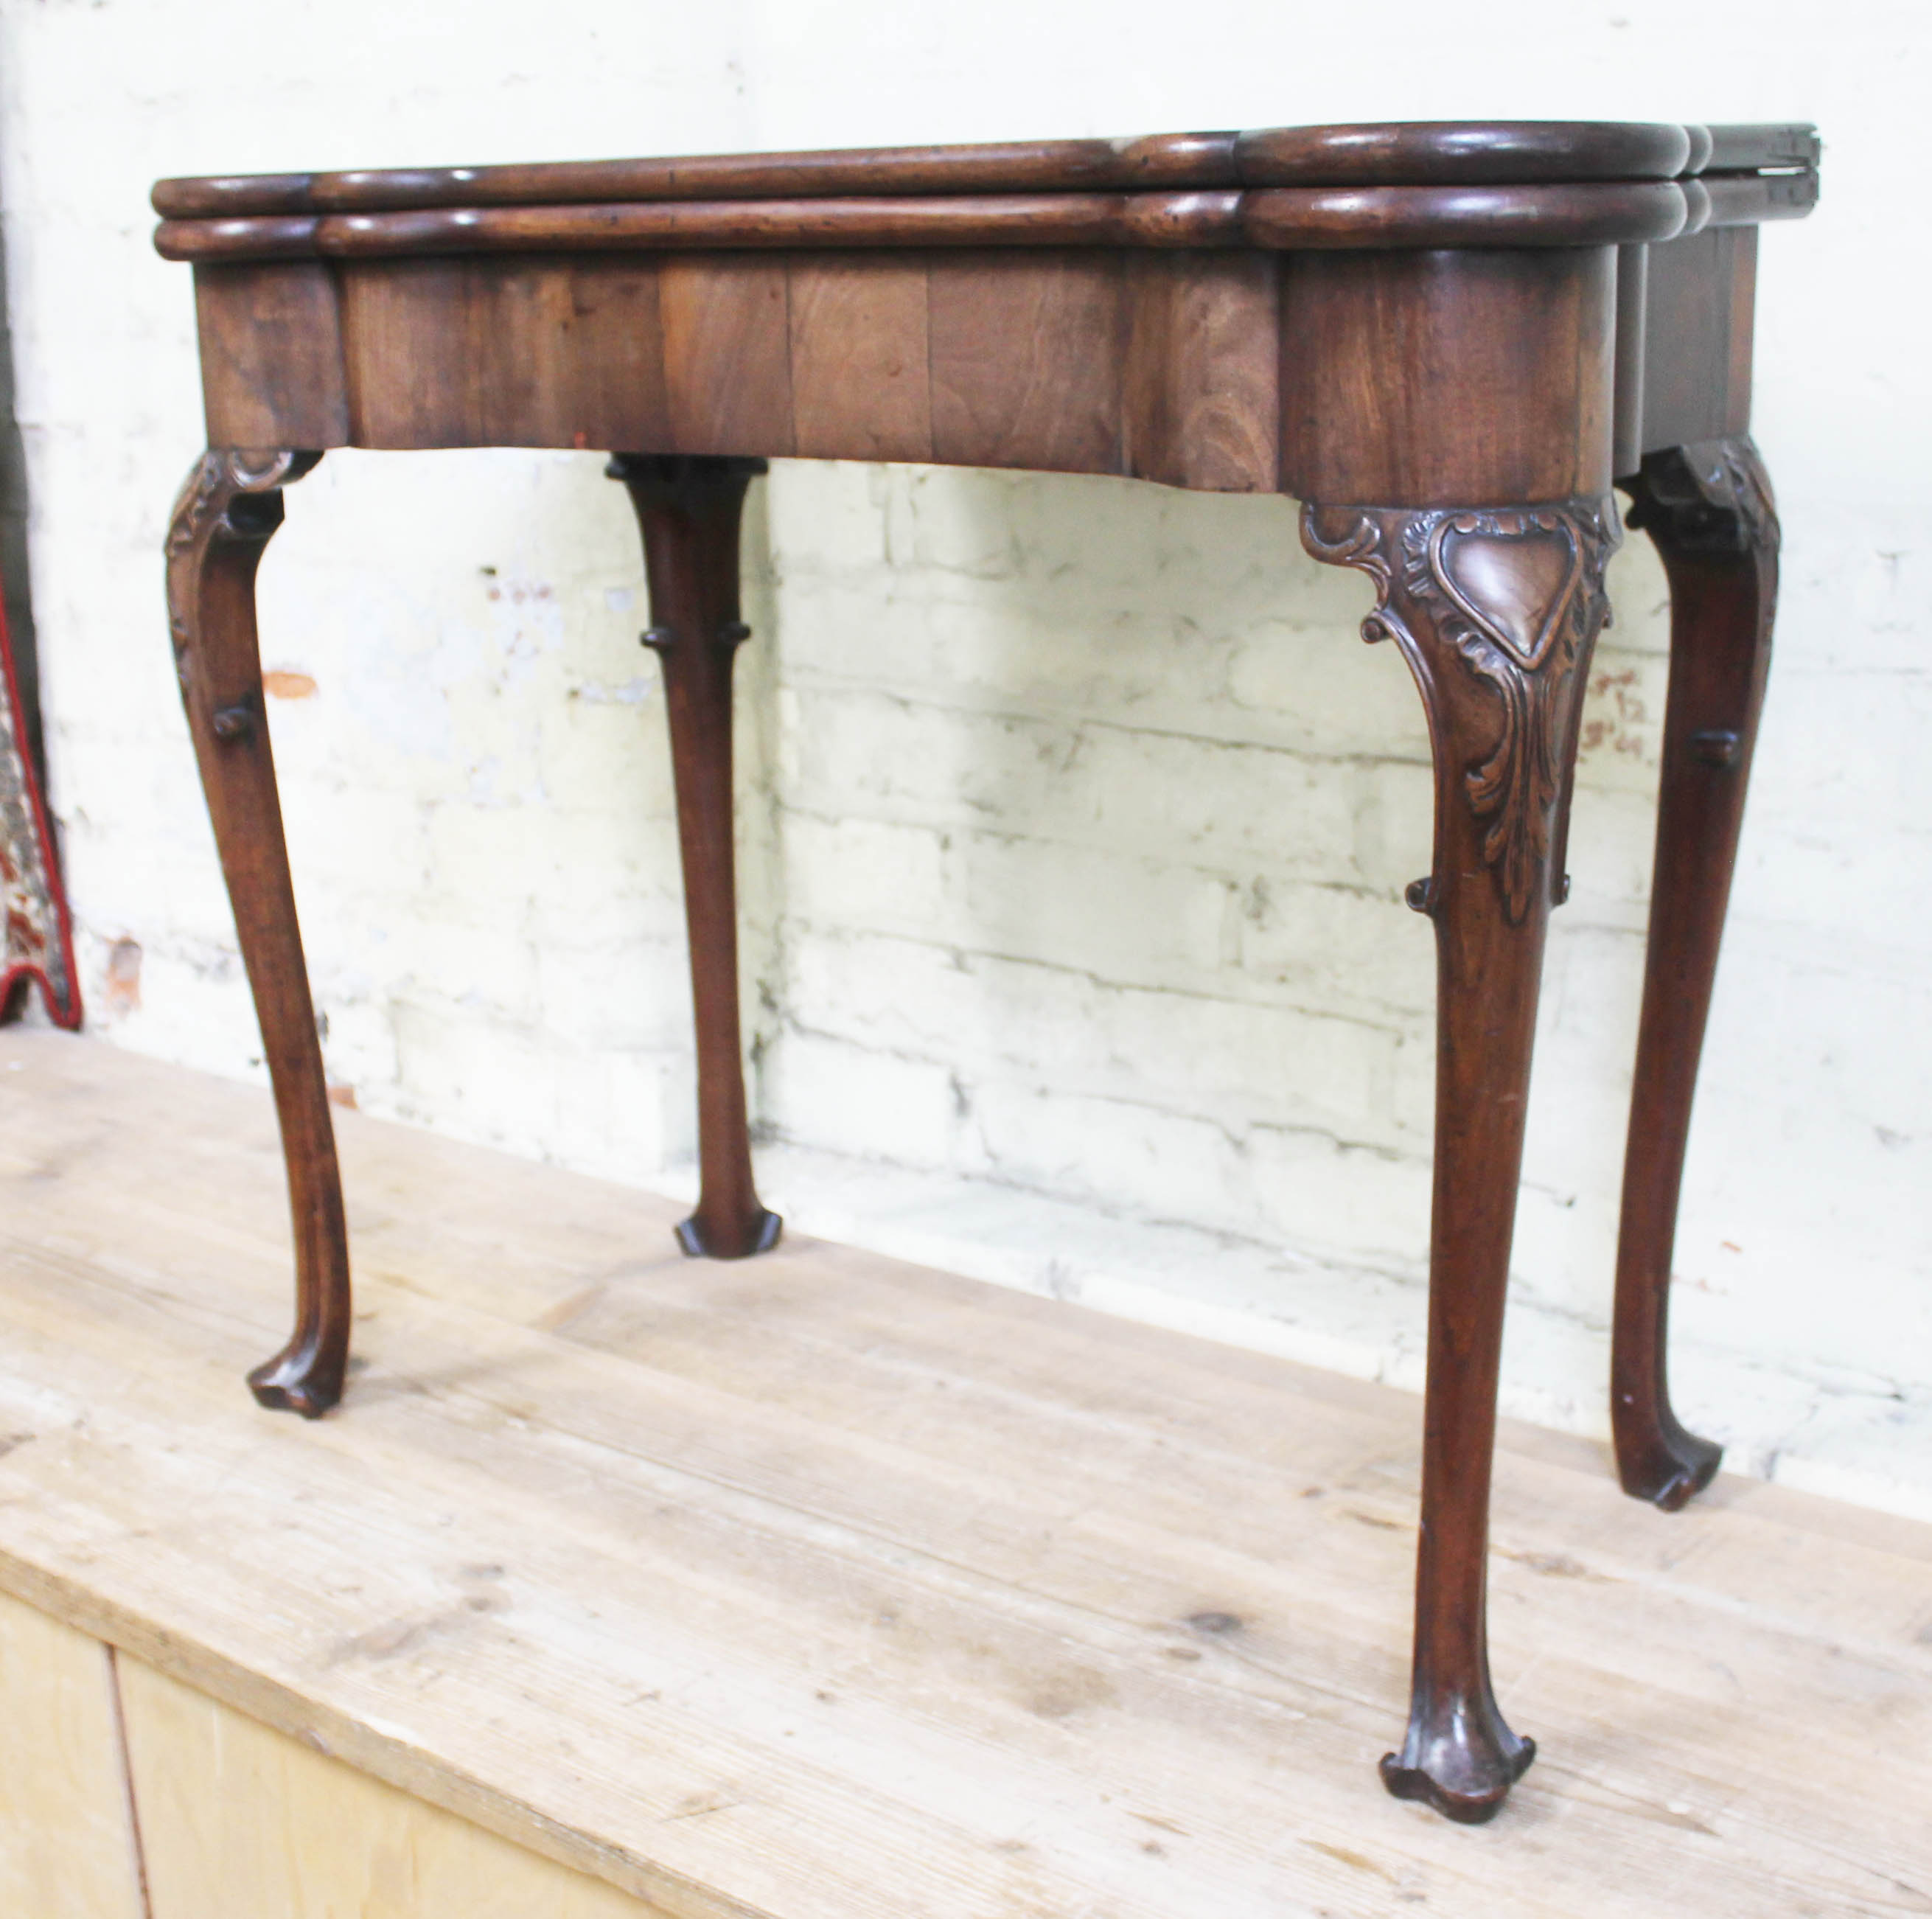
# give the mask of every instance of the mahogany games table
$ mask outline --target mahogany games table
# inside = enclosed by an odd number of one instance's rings
[[[1628,1491],[1673,1509],[1710,1480],[1720,1452],[1676,1421],[1666,1396],[1664,1336],[1672,1245],[1688,1118],[1768,661],[1779,543],[1769,488],[1748,434],[1756,227],[1813,206],[1819,146],[1809,127],[1434,122],[881,151],[168,180],[154,190],[161,253],[194,264],[208,440],[167,535],[169,607],[182,689],[271,1071],[291,1185],[298,1272],[294,1335],[250,1380],[262,1403],[319,1416],[342,1392],[350,1294],[340,1185],[266,725],[253,581],[290,483],[332,448],[560,447],[606,451],[640,518],[671,737],[696,1006],[701,1183],[686,1250],[729,1260],[768,1248],[779,1229],[754,1191],[740,1057],[733,866],[730,709],[742,497],[767,458],[854,458],[1120,475],[1192,489],[1294,495],[1308,551],[1373,581],[1364,637],[1396,641],[1426,707],[1436,769],[1434,865],[1407,896],[1436,929],[1438,1033],[1429,1359],[1412,1713],[1404,1746],[1382,1762],[1388,1788],[1469,1821],[1492,1815],[1534,1754],[1498,1710],[1487,1671],[1484,1567],[1499,1350],[1546,922],[1567,890],[1564,850],[1580,709],[1624,488],[1661,554],[1672,594],[1671,667],[1648,955],[1626,1168],[1612,1362],[1616,1456]]]

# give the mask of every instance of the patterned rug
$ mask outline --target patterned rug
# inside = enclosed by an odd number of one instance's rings
[[[74,963],[69,914],[54,864],[47,821],[29,752],[4,611],[0,611],[0,1020],[14,1009],[29,980],[40,983],[50,1017],[59,1026],[76,1029],[81,1023],[81,1005]]]

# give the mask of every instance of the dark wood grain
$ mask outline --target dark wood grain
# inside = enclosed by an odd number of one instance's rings
[[[659,268],[658,289],[671,447],[678,451],[707,455],[788,455],[794,451],[788,285],[784,263],[752,256],[718,256],[700,260],[666,260]]]
[[[1382,1761],[1384,1782],[1398,1797],[1424,1799],[1454,1819],[1475,1823],[1492,1816],[1535,1752],[1507,1725],[1490,1686],[1486,1618],[1487,1516],[1501,1345],[1545,930],[1561,887],[1560,847],[1579,711],[1594,640],[1607,613],[1603,568],[1618,537],[1614,506],[1598,498],[1526,508],[1406,511],[1312,505],[1304,509],[1304,540],[1316,558],[1365,571],[1378,591],[1364,637],[1394,639],[1409,664],[1428,712],[1436,767],[1435,854],[1431,874],[1410,888],[1410,902],[1432,919],[1438,947],[1438,1050],[1428,1370],[1412,1713],[1404,1747]]]
[[[1252,191],[1243,197],[1241,225],[1253,244],[1286,250],[1489,247],[1582,247],[1669,239],[1684,227],[1688,206],[1682,188],[1666,181],[1598,185],[1268,189]]]
[[[1105,254],[1029,254],[989,253],[935,257],[929,266],[931,364],[934,458],[950,464],[1056,471],[1118,473],[1124,470],[1121,398],[1126,312],[1122,263]]]
[[[197,269],[224,302],[203,367],[212,436],[238,423],[263,442],[286,425],[320,446],[652,446],[706,455],[763,449],[821,457],[1024,463],[1033,454],[1060,470],[1136,473],[1174,484],[1238,491],[1277,485],[1280,266],[1275,255],[1232,251],[1132,255],[1018,251],[989,256],[850,253],[400,260]],[[239,359],[224,341],[248,346],[251,311],[278,339],[278,312],[292,302],[313,320],[285,357],[259,346]]]
[[[668,446],[672,443],[658,266],[650,259],[598,258],[574,261],[569,269],[568,305],[554,323],[521,335],[518,350],[550,368],[546,377],[554,410],[538,422],[508,423],[500,444],[530,443],[595,448]]]
[[[1216,252],[1202,255],[1144,254],[1128,263],[1129,335],[1123,378],[1124,467],[1136,476],[1205,491],[1274,491],[1280,479],[1279,364],[1280,261],[1267,254]]]
[[[209,452],[196,464],[177,502],[166,542],[168,608],[180,686],[260,1027],[287,1164],[296,1266],[296,1323],[287,1345],[248,1375],[250,1388],[262,1405],[319,1418],[340,1398],[348,1353],[351,1308],[346,1229],[327,1090],[286,849],[263,695],[253,584],[260,556],[284,518],[280,488],[313,467],[313,453]]]
[[[1514,122],[1418,122],[1268,130],[1242,134],[1234,149],[1241,180],[1246,184],[1292,185],[1489,184],[1532,182],[1670,179],[1685,171],[1691,152],[1691,137],[1683,126],[1658,124]]]
[[[664,380],[658,271],[650,262],[592,257],[574,262],[562,273],[548,262],[516,258],[468,263],[466,353],[478,438],[484,444],[535,443],[596,448],[614,443],[668,445],[671,412]]]
[[[1669,1265],[1690,1106],[1768,651],[1777,533],[1748,427],[1757,223],[1807,212],[1817,190],[1809,128],[1445,122],[1000,146],[164,182],[160,247],[196,268],[211,446],[170,535],[170,590],[190,717],[276,1086],[297,1221],[298,1325],[288,1350],[254,1376],[264,1401],[320,1412],[340,1390],[349,1299],[340,1199],[261,707],[251,580],[287,479],[313,456],[235,451],[251,446],[610,446],[640,517],[672,737],[698,1028],[701,1197],[682,1236],[688,1250],[734,1257],[770,1245],[778,1227],[752,1185],[739,1020],[731,817],[731,659],[740,640],[736,545],[745,487],[767,456],[850,457],[1140,476],[1190,488],[1297,494],[1310,551],[1376,580],[1368,637],[1394,637],[1424,697],[1436,764],[1435,864],[1409,893],[1437,935],[1438,1044],[1429,1373],[1412,1719],[1386,1783],[1466,1821],[1492,1815],[1534,1749],[1505,1723],[1489,1681],[1484,1570],[1496,1381],[1545,925],[1560,897],[1581,697],[1617,527],[1607,489],[1624,475],[1673,587],[1672,668],[1652,943],[1627,1170],[1614,1356],[1618,1457],[1627,1487],[1669,1506],[1708,1479],[1718,1457],[1671,1413],[1664,1351]]]
[[[765,467],[761,461],[618,455],[608,471],[625,484],[640,524],[652,620],[643,639],[658,656],[664,676],[689,938],[698,1055],[700,1190],[697,1207],[677,1232],[686,1253],[728,1260],[746,1257],[776,1245],[782,1222],[758,1200],[751,1164],[740,1020],[733,821],[732,674],[736,648],[750,634],[740,617],[739,531],[746,488]]]
[[[207,406],[208,443],[212,446],[327,448],[347,443],[350,430],[342,341],[340,289],[336,276],[320,261],[283,265],[218,265],[197,268],[195,278],[198,335]]]
[[[1300,498],[1412,506],[1600,497],[1610,487],[1616,256],[1611,248],[1310,254],[1288,262],[1283,284],[1281,486]]]
[[[1096,139],[537,164],[477,167],[404,168],[319,173],[167,179],[156,184],[152,200],[156,212],[170,218],[196,218],[255,212],[377,212],[405,208],[555,203],[560,201],[766,199],[770,197],[1088,191],[1144,186],[1234,185],[1233,133],[1159,134],[1126,141]]]
[[[530,205],[566,202],[1083,191],[1142,187],[1413,184],[1667,179],[1709,165],[1734,170],[1817,161],[1815,134],[1803,127],[1729,127],[1713,131],[1666,124],[1550,122],[1394,123],[1158,135],[1124,140],[1094,139],[851,150],[172,179],[156,184],[152,204],[164,217],[195,219],[257,213],[391,211],[409,208]]]
[[[883,254],[629,256],[365,260],[198,267],[210,442],[380,446],[658,445],[694,452],[808,451],[816,457],[993,459],[985,431],[965,429],[929,444],[902,386],[920,285],[965,401],[981,414],[1027,412],[1024,389],[1042,376],[1040,307],[1087,310],[1090,323],[1049,329],[1066,375],[1099,407],[1124,410],[1114,428],[1050,439],[1068,470],[1133,471],[1182,485],[1320,491],[1324,459],[1353,460],[1384,497],[1461,435],[1455,408],[1492,440],[1589,374],[1575,321],[1499,287],[1485,297],[1447,283],[1520,275],[1528,285],[1598,270],[1577,250],[1496,250],[1276,257],[1234,250],[1114,255],[1074,249],[945,254],[917,249]],[[1646,448],[1736,431],[1748,417],[1754,235],[1726,228],[1644,251],[1643,353],[1637,356],[1635,248],[1618,251],[1618,391],[1626,443],[1617,470],[1634,471],[1630,421]],[[1407,404],[1382,370],[1413,353],[1418,367],[1454,365],[1464,399]],[[1480,491],[1498,497],[1559,494],[1548,438],[1514,476],[1493,466]],[[1131,288],[1120,385],[1087,363],[1118,345],[1118,320],[1090,287],[1118,269]],[[876,389],[838,374],[846,362],[876,354],[902,371]],[[890,308],[828,295],[864,284],[896,288]],[[1284,464],[1229,450],[1273,441],[1279,419]],[[674,328],[665,333],[660,282],[673,285]],[[1484,297],[1503,317],[1478,322]]]
[[[921,260],[854,254],[800,257],[788,269],[788,320],[795,452],[800,455],[926,462],[934,458],[927,267]]]
[[[374,447],[498,445],[596,447],[620,443],[670,445],[671,432],[656,264],[647,260],[590,257],[566,263],[425,259],[358,264],[340,269],[343,359],[348,398],[347,443]],[[226,404],[227,386],[209,384],[212,409],[218,392]]]
[[[343,348],[353,444],[379,449],[482,444],[479,409],[472,374],[470,264],[460,260],[430,259],[386,263],[381,272],[344,272],[341,278]]]
[[[155,246],[164,258],[188,263],[250,260],[261,261],[306,259],[320,257],[318,236],[322,221],[320,216],[262,215],[187,221],[164,220],[155,232]]]
[[[1744,436],[1649,454],[1631,482],[1630,524],[1647,530],[1664,563],[1671,598],[1671,661],[1646,978],[1625,1164],[1613,1333],[1612,1413],[1620,1477],[1625,1490],[1669,1510],[1681,1506],[1715,1475],[1722,1449],[1689,1432],[1674,1414],[1668,1390],[1666,1336],[1672,1251],[1692,1105],[1769,662],[1778,573],[1779,530],[1768,481],[1750,440]]]
[[[1655,181],[1544,185],[1272,188],[1176,193],[586,203],[406,210],[386,213],[164,221],[155,239],[163,257],[182,261],[422,257],[428,255],[809,248],[1004,247],[1185,248],[1243,244],[1276,249],[1478,245],[1573,246],[1669,239],[1686,226],[1687,199],[1677,182]],[[1742,177],[1726,205],[1728,224],[1806,210],[1802,176]]]
[[[313,246],[319,254],[341,257],[450,253],[622,251],[872,245],[880,247],[1157,244],[1150,236],[1172,235],[1166,244],[1199,244],[1216,226],[1234,233],[1225,210],[1198,195],[1064,194],[955,197],[888,197],[560,204],[525,207],[436,209],[328,216],[315,222]],[[164,246],[193,247],[202,223],[169,224]],[[238,246],[247,222],[220,223],[224,248]],[[1145,198],[1157,204],[1137,214],[1135,202]]]

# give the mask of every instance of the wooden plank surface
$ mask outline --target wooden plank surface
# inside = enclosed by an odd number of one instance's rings
[[[662,1919],[662,1911],[596,1880],[566,1870],[242,1715],[140,1662],[123,1659],[121,1680],[135,1794],[140,1809],[148,1902],[143,1919]],[[9,1909],[38,1919],[65,1919],[65,1908],[38,1905]]]
[[[97,1640],[12,1599],[0,1597],[0,1911],[12,1919],[152,1919],[146,1908],[124,1769],[112,1654]]]
[[[24,1436],[0,1460],[0,1586],[254,1719],[674,1914],[805,1919],[1289,1919],[1294,1914],[1887,1914],[1932,1909],[1932,1530],[1727,1477],[1696,1509],[1669,1518],[1621,1498],[1599,1448],[1517,1427],[1504,1429],[1492,1574],[1498,1691],[1544,1752],[1495,1825],[1464,1830],[1381,1794],[1372,1763],[1400,1729],[1404,1694],[1420,1408],[1405,1395],[818,1243],[727,1268],[678,1257],[669,1202],[341,1115],[360,1290],[360,1365],[343,1413],[314,1427],[254,1408],[239,1379],[284,1329],[287,1233],[267,1097],[56,1035],[0,1033],[0,1431]]]

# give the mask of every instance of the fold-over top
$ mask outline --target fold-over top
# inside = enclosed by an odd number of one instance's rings
[[[1701,126],[1654,123],[1516,122],[1396,123],[958,146],[176,179],[160,181],[152,193],[154,210],[169,219],[641,200],[794,199],[848,196],[1082,193],[1186,188],[1477,185],[1667,180],[1708,173],[1814,168],[1820,152],[1815,130],[1807,125]]]
[[[1136,139],[171,179],[155,187],[158,251],[170,259],[202,262],[433,254],[758,248],[1028,247],[1306,249],[1598,245],[1663,241],[1704,227],[1802,215],[1816,201],[1818,142],[1811,128],[1593,122],[1435,122],[1162,135]]]

